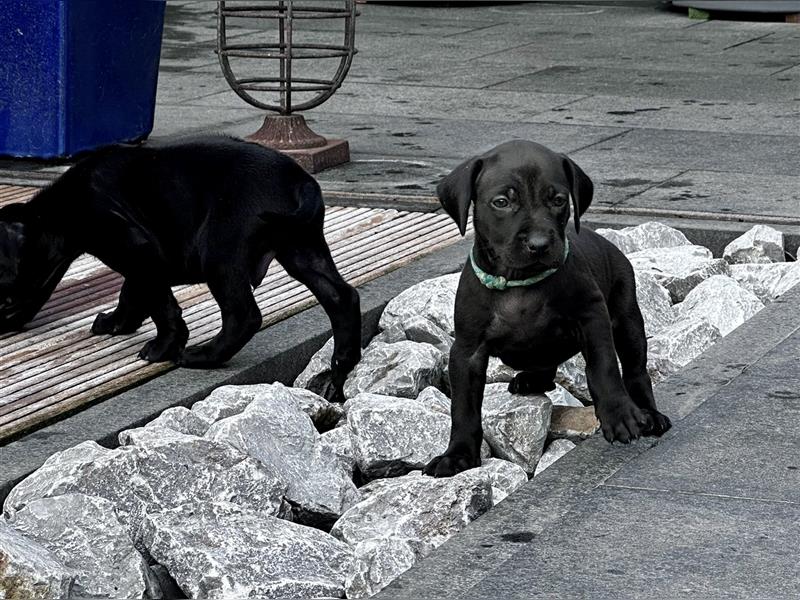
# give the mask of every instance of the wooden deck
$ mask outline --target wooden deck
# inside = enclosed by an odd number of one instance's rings
[[[154,335],[155,329],[150,320],[134,335],[117,337],[91,335],[90,328],[96,314],[114,308],[122,278],[92,257],[83,256],[74,263],[48,302],[23,332],[0,335],[0,442],[88,403],[95,402],[173,368],[170,364],[149,364],[137,358],[138,349]],[[326,235],[338,268],[351,284],[358,285],[398,268],[418,257],[455,242],[459,234],[446,215],[371,208],[347,208],[332,206],[327,209]],[[274,262],[265,280],[254,292],[264,318],[263,327],[284,319],[316,303],[306,288],[289,276]],[[214,335],[220,326],[219,312],[205,285],[174,287],[190,332],[190,344],[205,341]],[[35,188],[0,185],[0,204],[27,199],[35,192]]]

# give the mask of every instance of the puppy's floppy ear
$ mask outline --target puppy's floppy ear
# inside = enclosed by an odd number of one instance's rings
[[[592,200],[594,187],[591,180],[577,164],[572,161],[569,157],[563,155],[563,167],[568,179],[570,183],[574,214],[573,216],[576,232],[580,231],[580,218],[588,208]]]
[[[458,166],[437,185],[437,193],[440,203],[449,216],[455,221],[459,228],[461,235],[465,236],[470,204],[474,198],[475,190],[475,181],[483,166],[483,160],[477,157],[473,157]]]

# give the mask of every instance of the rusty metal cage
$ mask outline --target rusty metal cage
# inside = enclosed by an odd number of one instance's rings
[[[279,0],[259,2],[244,0],[219,0],[217,12],[217,52],[224,77],[237,95],[251,105],[277,114],[266,118],[263,126],[249,138],[264,144],[285,151],[306,151],[294,157],[313,172],[349,160],[349,151],[344,140],[329,140],[312,132],[301,115],[294,113],[316,107],[331,97],[341,85],[350,67],[355,53],[355,23],[357,12],[355,0],[320,1],[313,3]],[[238,43],[230,40],[229,19],[275,20],[278,37],[277,41],[259,40],[254,42]],[[342,43],[324,43],[299,39],[295,23],[312,19],[317,20],[339,19],[343,21]],[[339,58],[331,78],[296,76],[296,62]],[[272,62],[275,66],[268,65],[266,75],[238,76],[231,64],[231,58],[263,59],[265,63]],[[254,95],[273,94],[277,102],[268,101]],[[309,162],[302,157],[314,148],[315,159]]]

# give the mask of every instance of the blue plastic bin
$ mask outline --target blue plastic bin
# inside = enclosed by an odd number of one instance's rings
[[[48,158],[68,156],[115,142],[132,141],[146,137],[152,129],[165,2],[161,0],[0,0],[0,155]]]

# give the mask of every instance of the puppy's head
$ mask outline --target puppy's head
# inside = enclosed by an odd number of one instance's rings
[[[439,199],[446,212],[458,224],[461,234],[465,234],[470,204],[474,204],[474,225],[478,241],[494,260],[508,269],[552,268],[561,265],[564,255],[565,229],[573,207],[575,230],[580,231],[580,217],[592,202],[593,184],[586,174],[570,159],[533,142],[513,141],[502,144],[482,155],[467,160],[441,181],[437,188]]]

